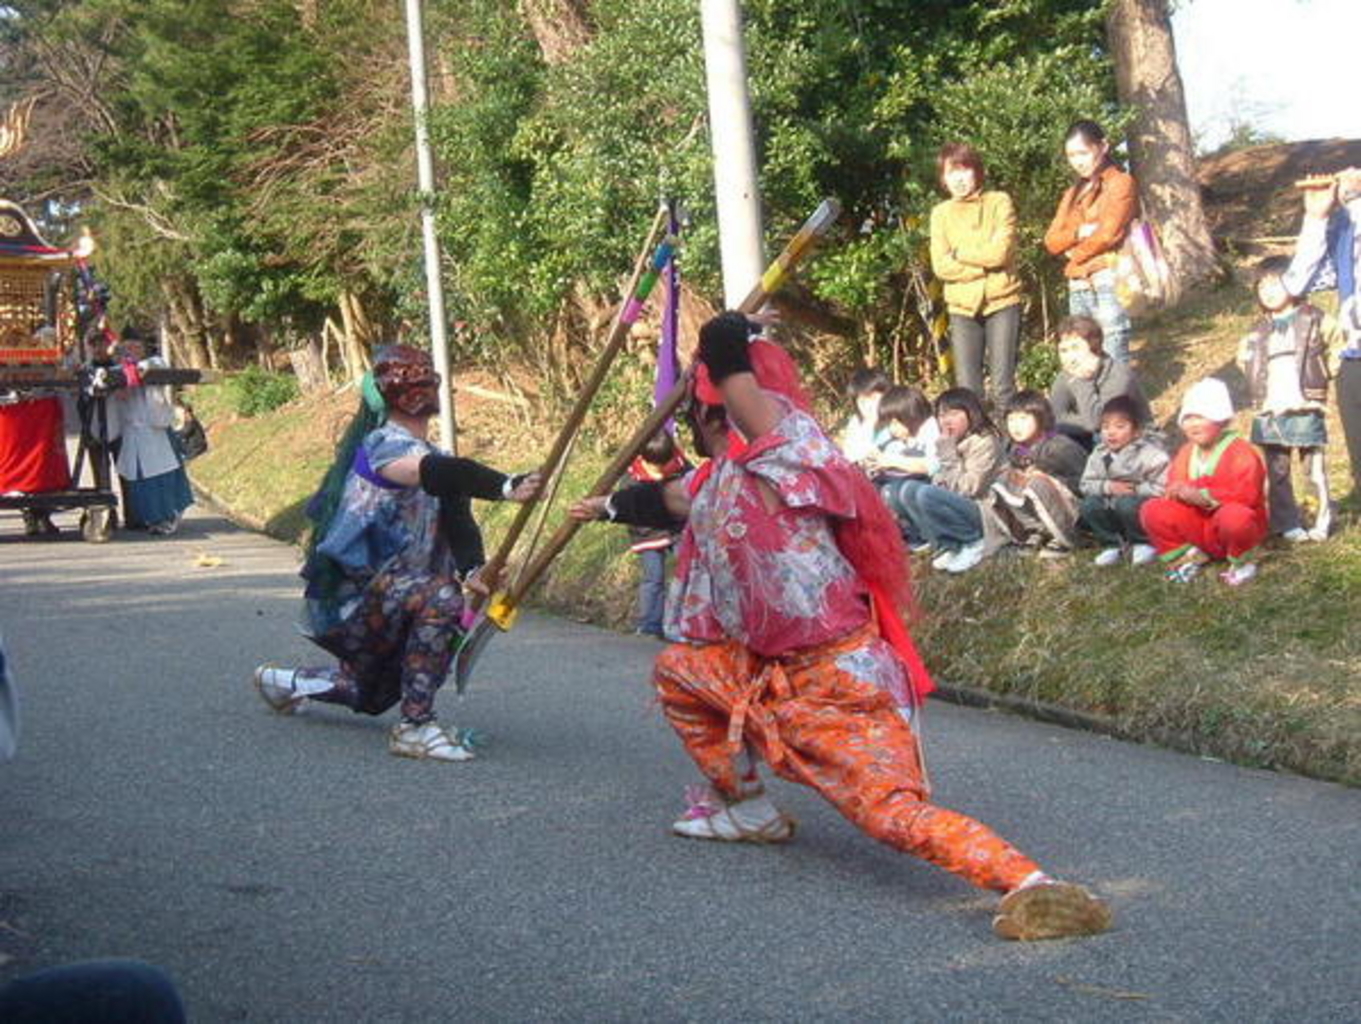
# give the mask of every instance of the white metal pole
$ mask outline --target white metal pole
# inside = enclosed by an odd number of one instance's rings
[[[432,353],[435,369],[441,376],[439,424],[442,444],[451,451],[456,450],[456,442],[443,287],[440,269],[440,254],[435,221],[434,198],[435,183],[427,120],[429,106],[423,33],[421,0],[405,0],[417,160],[418,186],[421,196],[421,219]]]
[[[747,80],[741,13],[738,0],[700,0],[716,197],[725,302],[728,308],[736,308],[765,270],[759,189],[757,182],[755,150]]]

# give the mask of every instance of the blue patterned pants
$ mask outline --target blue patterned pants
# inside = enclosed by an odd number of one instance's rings
[[[303,674],[329,679],[334,685],[330,691],[314,695],[314,699],[347,706],[358,712],[379,715],[400,701],[403,720],[418,723],[434,720],[434,696],[445,681],[461,631],[462,591],[457,579],[421,573],[380,573],[369,584],[358,607],[344,622],[319,638],[317,643],[340,660],[339,667],[303,668]]]

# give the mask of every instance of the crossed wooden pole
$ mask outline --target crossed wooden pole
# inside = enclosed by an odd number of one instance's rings
[[[509,588],[495,593],[463,639],[454,661],[454,682],[459,693],[466,690],[473,668],[494,633],[507,631],[513,624],[522,600],[575,535],[582,522],[568,518],[519,574]],[[839,204],[833,199],[824,200],[771,264],[738,307],[739,313],[756,313],[782,285],[792,270],[812,251],[841,213]],[[586,496],[595,497],[607,495],[637,455],[684,401],[691,382],[686,374],[658,404],[598,477]],[[614,354],[628,330],[623,318],[633,304],[632,300],[626,305],[587,388],[582,393],[544,464],[552,470],[581,422]],[[493,561],[487,564],[500,572],[519,533],[515,532],[504,540]],[[527,503],[516,518],[520,531],[528,520]],[[651,270],[635,274],[635,295]],[[649,246],[660,225],[660,217],[649,238]]]

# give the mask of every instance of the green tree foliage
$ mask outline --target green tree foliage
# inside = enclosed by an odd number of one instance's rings
[[[768,234],[776,245],[826,195],[837,195],[847,211],[841,238],[809,270],[814,296],[879,341],[912,328],[915,318],[902,316],[906,272],[922,264],[928,208],[937,200],[932,158],[942,141],[964,139],[983,151],[993,185],[1013,192],[1023,218],[1025,268],[1039,287],[1054,287],[1053,275],[1036,246],[1067,177],[1060,154],[1063,129],[1079,115],[1119,122],[1102,45],[1101,4],[1074,0],[1011,0],[1001,3],[804,0],[754,0],[746,5],[750,76]],[[489,331],[510,323],[522,338],[544,332],[583,289],[610,296],[658,197],[671,191],[689,202],[696,223],[685,250],[687,278],[712,294],[717,290],[717,248],[707,136],[692,129],[704,119],[703,63],[697,13],[691,0],[663,0],[647,5],[601,0],[590,6],[595,37],[566,63],[546,66],[515,7],[486,0],[449,4],[448,32],[483,43],[454,53],[458,102],[439,111],[437,141],[452,176],[442,216],[463,307]]]
[[[86,100],[73,105],[80,143],[65,205],[96,221],[120,309],[150,316],[166,302],[171,278],[219,322],[257,323],[272,337],[313,331],[348,296],[381,324],[425,318],[401,5],[367,0],[19,0],[0,23],[4,86],[16,94],[47,88],[75,98],[87,68]],[[437,205],[452,317],[470,325],[456,335],[464,356],[553,351],[570,363],[572,344],[599,334],[638,240],[662,196],[682,197],[693,219],[683,258],[691,287],[716,295],[718,260],[698,6],[691,0],[428,0],[426,11],[434,103],[429,123],[443,174]],[[750,0],[745,4],[749,66],[767,230],[773,248],[826,195],[837,195],[846,211],[840,236],[809,270],[805,299],[860,336],[846,350],[920,342],[915,280],[922,279],[926,215],[936,199],[933,154],[949,138],[972,142],[984,155],[992,185],[1012,192],[1022,216],[1024,268],[1037,296],[1053,285],[1052,267],[1035,244],[1067,178],[1060,154],[1062,129],[1078,115],[1117,122],[1097,0]],[[581,21],[554,39],[553,4]],[[30,183],[50,181],[51,165],[27,169]]]
[[[397,209],[375,216],[373,200],[392,198],[381,164],[394,148],[392,132],[373,122],[389,120],[404,89],[399,27],[388,15],[375,23],[395,31],[373,32],[373,13],[387,7],[367,0],[335,0],[318,6],[318,17],[306,23],[293,0],[141,0],[61,2],[20,3],[9,25],[11,46],[28,53],[81,54],[100,77],[82,84],[99,106],[85,121],[83,158],[89,175],[71,182],[68,205],[77,204],[104,240],[100,265],[113,284],[119,314],[150,313],[165,302],[163,286],[172,279],[190,282],[211,313],[261,324],[272,332],[314,329],[339,291],[381,292],[397,272],[371,222],[394,220]],[[54,58],[44,70],[48,83],[66,73]]]
[[[249,418],[269,412],[280,407],[297,398],[299,394],[298,382],[292,376],[264,371],[257,366],[249,366],[232,378],[229,387],[233,407],[238,415]]]

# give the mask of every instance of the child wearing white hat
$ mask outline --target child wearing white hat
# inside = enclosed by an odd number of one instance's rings
[[[1151,499],[1140,510],[1141,523],[1166,568],[1168,579],[1185,583],[1196,576],[1206,563],[1227,559],[1230,565],[1220,578],[1233,587],[1251,580],[1257,572],[1252,556],[1267,534],[1267,511],[1265,493],[1265,467],[1258,451],[1230,427],[1235,413],[1227,385],[1212,376],[1194,384],[1184,397],[1177,422],[1188,439],[1171,462],[1164,497]]]

